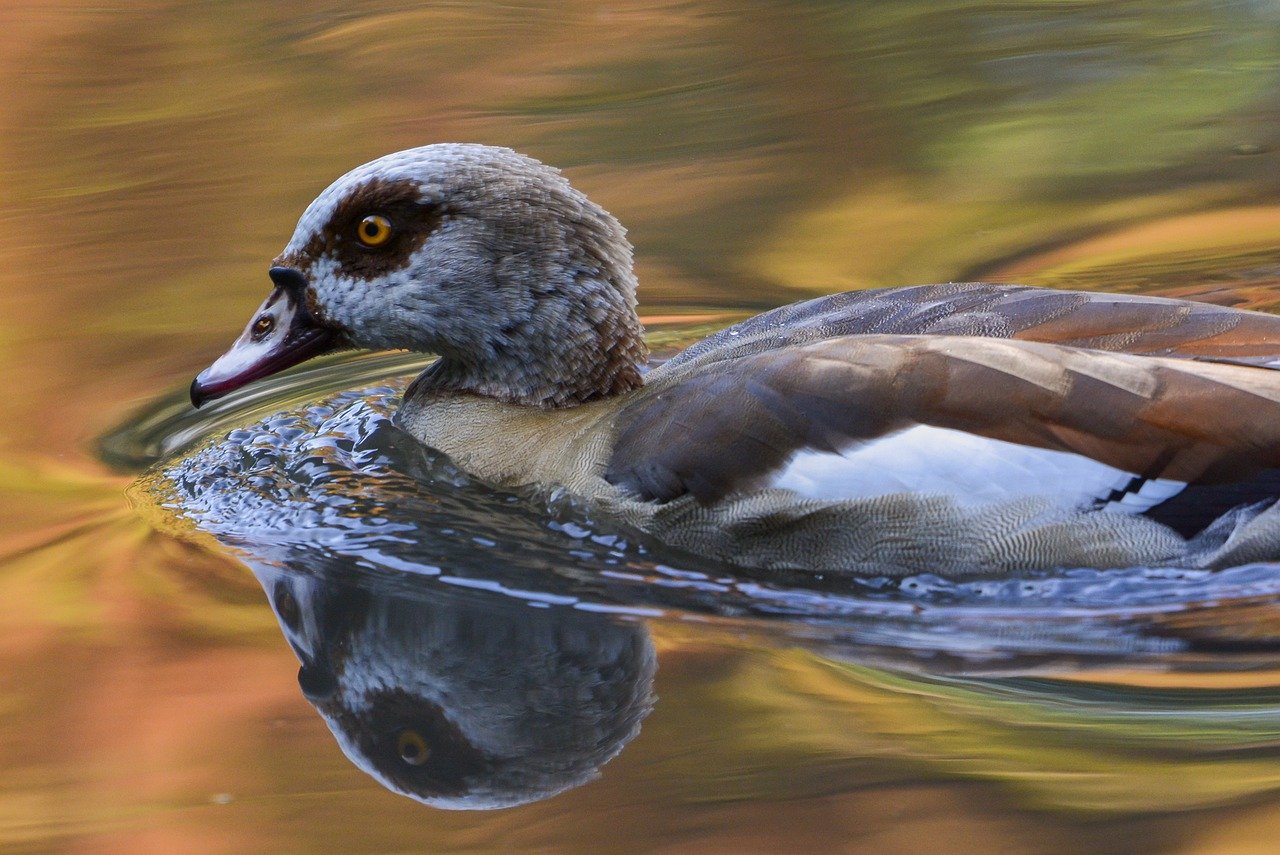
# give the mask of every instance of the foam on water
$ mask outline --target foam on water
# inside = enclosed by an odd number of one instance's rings
[[[682,619],[740,620],[913,664],[964,661],[971,667],[1011,667],[1068,657],[1170,664],[1232,651],[1240,668],[1279,644],[1280,566],[1259,564],[1214,571],[1175,568],[1075,569],[1000,579],[956,581],[935,577],[837,579],[799,575],[765,578],[670,550],[610,521],[593,519],[568,496],[507,495],[479,484],[393,426],[391,419],[402,383],[344,392],[231,429],[152,471],[138,494],[235,549],[245,560],[304,569],[344,565],[360,572],[433,578],[432,584],[482,588],[529,602]],[[167,443],[153,434],[145,441],[153,448]],[[233,414],[218,414],[220,429]]]

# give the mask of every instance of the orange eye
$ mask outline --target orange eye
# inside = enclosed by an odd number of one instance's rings
[[[402,761],[413,766],[419,766],[425,763],[429,757],[430,751],[424,739],[416,730],[403,730],[397,740],[397,751]]]
[[[275,327],[275,323],[274,318],[268,315],[261,315],[255,322],[252,327],[251,337],[256,341],[260,340],[273,331]]]
[[[392,224],[386,217],[379,215],[368,215],[360,222],[357,228],[357,236],[361,243],[369,247],[374,247],[384,244],[390,237],[392,233]]]

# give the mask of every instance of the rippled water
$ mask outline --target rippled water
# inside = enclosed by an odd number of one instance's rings
[[[184,387],[235,334],[268,287],[265,271],[305,203],[338,172],[385,151],[448,138],[511,145],[555,164],[627,224],[638,251],[642,306],[658,349],[667,352],[760,308],[841,288],[980,278],[1070,287],[1168,293],[1274,311],[1280,309],[1279,7],[1269,2],[890,3],[150,4],[114,9],[57,2],[1,8],[0,174],[4,177],[0,360],[10,393],[0,401],[0,850],[9,851],[710,851],[1271,853],[1280,824],[1279,568],[1079,570],[981,582],[761,577],[673,552],[559,501],[494,493],[406,439],[387,421],[397,392],[423,361],[404,355],[345,356],[307,366],[195,413]],[[409,776],[392,759],[416,750],[412,730],[436,751]]]
[[[420,445],[390,422],[404,383],[350,390],[235,428],[185,455],[163,460],[133,490],[138,504],[177,516],[243,553],[305,572],[337,562],[341,567],[428,577],[436,584],[491,591],[538,603],[655,617],[687,611],[706,616],[786,617],[800,622],[768,627],[810,638],[829,638],[864,653],[918,664],[946,661],[948,668],[1022,667],[1067,656],[1189,665],[1207,647],[1216,654],[1236,640],[1235,667],[1247,667],[1260,640],[1238,635],[1231,616],[1237,610],[1269,606],[1280,593],[1280,576],[1275,565],[1247,565],[1220,571],[1156,568],[1103,571],[1085,569],[959,582],[933,576],[826,579],[798,573],[790,580],[712,564],[587,515],[569,499],[496,493]],[[178,423],[201,421],[182,405],[169,419],[140,419],[105,445],[130,460],[187,437]],[[1218,637],[1205,638],[1169,619],[1211,610],[1221,624]],[[323,368],[325,379],[366,375],[368,359]],[[231,414],[220,414],[208,420],[217,425]]]

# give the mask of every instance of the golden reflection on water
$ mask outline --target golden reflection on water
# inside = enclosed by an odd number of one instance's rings
[[[5,236],[0,251],[0,531],[0,769],[0,848],[75,851],[387,850],[416,845],[597,851],[601,839],[684,852],[843,847],[848,851],[1174,852],[1269,851],[1280,823],[1270,762],[1134,752],[1122,763],[1084,732],[1116,733],[1105,724],[1048,732],[974,690],[908,680],[773,645],[656,624],[661,704],[639,738],[597,783],[552,801],[497,815],[438,814],[380,791],[347,765],[295,688],[295,666],[253,581],[233,559],[159,535],[128,511],[121,495],[132,477],[112,474],[92,455],[94,438],[160,392],[181,386],[229,341],[267,287],[265,270],[305,203],[337,174],[377,154],[436,140],[507,144],[554,163],[627,224],[638,250],[644,310],[654,317],[702,322],[828,290],[979,277],[1071,287],[1165,291],[1276,311],[1280,262],[1276,10],[1266,3],[954,3],[362,3],[91,4],[46,0],[0,9],[0,170]],[[1210,678],[1164,675],[1163,686],[1190,692]],[[1275,688],[1273,677],[1254,673],[1253,688]],[[1156,680],[1116,671],[1118,683]]]

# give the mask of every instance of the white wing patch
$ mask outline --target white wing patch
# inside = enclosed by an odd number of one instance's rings
[[[769,486],[792,490],[807,497],[830,500],[864,498],[903,492],[949,495],[966,504],[993,503],[1034,496],[1051,498],[1068,507],[1094,507],[1122,513],[1141,513],[1174,496],[1187,485],[1168,479],[1146,479],[1075,453],[1041,449],[984,437],[962,431],[919,425],[851,448],[839,454],[811,451],[801,452],[776,473]]]

